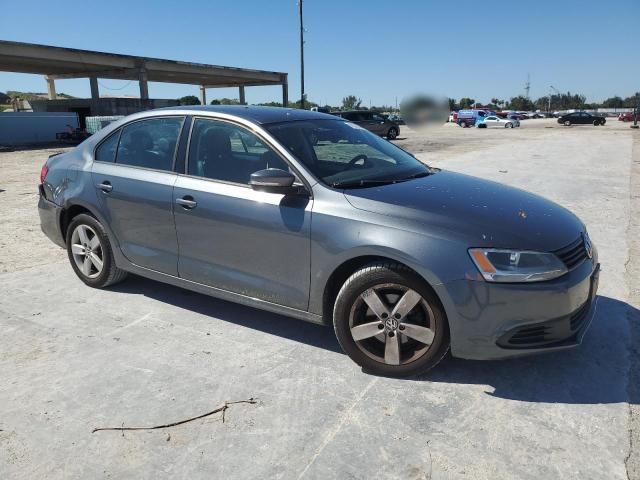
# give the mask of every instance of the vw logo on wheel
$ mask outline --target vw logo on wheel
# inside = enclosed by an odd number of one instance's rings
[[[385,325],[388,331],[395,331],[398,327],[398,321],[394,318],[389,318],[385,321]]]
[[[590,260],[593,256],[593,249],[592,244],[589,237],[587,233],[583,233],[583,243],[588,257]]]

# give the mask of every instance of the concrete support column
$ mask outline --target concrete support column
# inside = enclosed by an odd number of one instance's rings
[[[200,88],[200,99],[201,105],[207,105],[206,91],[206,87],[203,85],[201,85]]]
[[[239,86],[239,100],[240,104],[244,105],[246,104],[245,97],[245,87],[243,86]]]
[[[149,98],[148,87],[147,72],[145,68],[141,67],[139,70],[139,82],[140,94],[140,98],[145,100]]]
[[[288,85],[286,82],[282,84],[282,101],[283,107],[288,107]]]
[[[47,81],[48,91],[48,96],[49,100],[56,100],[57,98],[55,85],[55,81],[53,78],[45,77],[46,81]]]
[[[91,93],[91,98],[94,102],[95,101],[99,99],[99,89],[97,77],[93,76],[89,77]]]

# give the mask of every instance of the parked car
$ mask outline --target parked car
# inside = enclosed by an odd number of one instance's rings
[[[398,125],[405,125],[406,123],[402,116],[398,114],[392,114],[387,117],[388,119],[389,120],[397,124]]]
[[[479,120],[477,127],[480,128],[493,128],[491,127],[507,128],[520,127],[520,122],[516,119],[504,119],[499,117],[495,115],[490,115]]]
[[[606,121],[606,117],[599,115],[594,115],[587,112],[574,112],[562,116],[558,118],[558,123],[563,125],[568,126],[575,124],[579,125],[590,124],[596,126],[601,125],[605,125]]]
[[[624,112],[619,115],[618,118],[619,121],[628,122],[634,121],[634,113],[633,111],[631,112]],[[638,112],[637,116],[639,120],[640,118],[640,112]]]
[[[383,117],[381,114],[375,112],[360,110],[355,111],[337,112],[334,114],[366,129],[378,135],[384,136],[390,140],[396,139],[400,132],[400,129],[398,124],[388,118]]]
[[[483,110],[471,109],[462,109],[457,112],[457,124],[463,128],[470,127],[476,125],[481,118],[485,117],[487,113]]]
[[[434,367],[449,350],[456,358],[495,359],[563,349],[579,345],[588,327],[599,276],[598,255],[583,224],[573,213],[543,198],[501,184],[427,166],[399,147],[341,118],[306,110],[236,106],[181,107],[141,112],[112,123],[74,149],[48,158],[41,171],[38,206],[42,230],[53,242],[67,250],[70,265],[80,280],[90,287],[103,288],[124,280],[127,272],[249,306],[334,327],[343,350],[368,372],[395,376],[411,375]],[[339,138],[340,142],[312,141],[312,136]]]

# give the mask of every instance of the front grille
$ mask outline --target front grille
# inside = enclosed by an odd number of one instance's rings
[[[571,270],[582,264],[588,257],[582,236],[569,245],[553,252],[566,265],[567,269]]]
[[[536,324],[519,327],[508,332],[499,339],[497,343],[504,348],[529,348],[553,346],[561,344],[574,338],[583,327],[588,316],[589,308],[591,303],[589,299],[571,314],[561,317]]]

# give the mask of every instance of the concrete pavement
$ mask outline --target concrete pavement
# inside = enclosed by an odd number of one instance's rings
[[[597,308],[583,347],[568,352],[501,362],[475,362],[447,359],[424,379],[400,380],[375,377],[362,373],[340,350],[332,330],[247,308],[135,277],[105,292],[89,289],[76,278],[65,261],[55,260],[47,264],[0,274],[0,471],[5,478],[266,478],[537,479],[542,478],[627,479],[625,460],[630,454],[630,406],[638,407],[638,396],[628,385],[632,365],[629,317],[639,313],[630,305],[634,278],[625,266],[639,246],[630,242],[632,133],[602,130],[554,129],[529,137],[500,140],[448,157],[423,153],[420,157],[441,167],[494,179],[539,193],[572,209],[585,221],[603,264]],[[227,411],[224,425],[218,415],[165,430],[90,433],[95,426],[148,425],[171,422],[207,412],[227,400],[238,400],[257,397],[258,405],[235,405]]]

